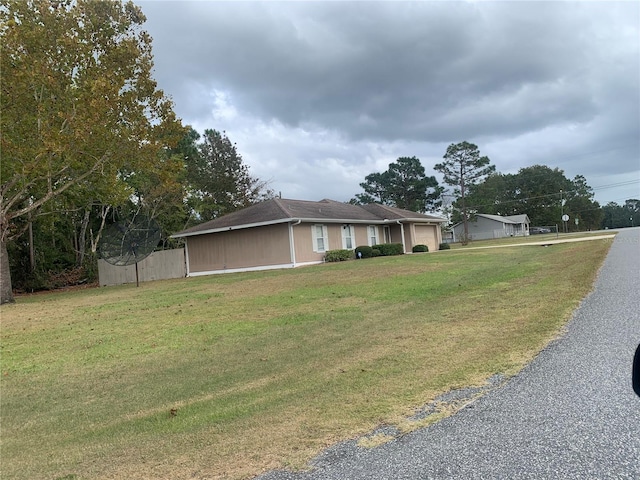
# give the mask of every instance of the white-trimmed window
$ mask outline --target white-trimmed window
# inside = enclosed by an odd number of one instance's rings
[[[384,243],[391,243],[391,231],[389,226],[385,224],[384,229]]]
[[[347,225],[343,225],[342,230],[342,241],[343,249],[347,249],[352,250],[356,247],[354,246],[355,238],[355,226],[348,224]]]
[[[312,227],[313,251],[316,252],[324,252],[327,250],[328,242],[328,238],[327,229],[326,225],[318,224],[314,224]]]
[[[370,246],[377,245],[379,244],[378,239],[378,227],[374,225],[370,225],[367,230],[368,234],[368,245]]]

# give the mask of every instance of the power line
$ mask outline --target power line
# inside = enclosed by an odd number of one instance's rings
[[[511,203],[521,203],[537,199],[550,198],[560,196],[561,191],[534,196],[521,197],[510,200],[503,200],[495,202],[471,206],[468,208],[478,209],[483,207],[507,205]],[[598,190],[602,190],[610,188],[614,188],[636,184],[636,183],[640,184],[640,179],[635,180],[626,181],[595,187],[589,187],[589,189],[593,191]],[[570,194],[578,192],[580,189],[574,189],[570,190],[563,190],[562,194]]]
[[[563,155],[561,156],[561,160],[558,160],[559,163],[561,163],[565,160],[567,160],[595,155],[610,152],[621,150],[625,150],[631,147],[637,147],[639,143],[635,142],[633,143],[629,143],[624,145],[613,147],[601,150],[594,150],[567,156]]]
[[[637,183],[640,184],[640,179],[634,179],[636,180],[632,180],[609,184],[597,187],[592,187],[593,190],[599,190],[611,188],[614,188],[622,186],[627,186],[632,185]]]

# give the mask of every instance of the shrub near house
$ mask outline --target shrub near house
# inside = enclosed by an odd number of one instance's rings
[[[380,255],[380,251],[370,246],[358,246],[355,250],[355,254],[356,258],[369,258],[373,257],[378,256]]]
[[[346,249],[339,249],[337,250],[331,250],[326,252],[325,259],[326,262],[336,262],[350,260],[354,258],[354,254],[353,251]]]
[[[381,256],[385,256],[400,255],[404,254],[404,248],[403,244],[399,243],[389,243],[387,244],[374,245],[372,248],[378,250]]]
[[[389,244],[374,245],[373,247],[365,246],[360,246],[355,249],[355,255],[353,251],[345,249],[335,250],[328,251],[325,256],[325,262],[335,262],[349,260],[354,258],[369,258],[379,256],[385,256],[402,255],[404,252],[404,246],[400,243],[393,243]],[[429,252],[427,245],[417,245],[412,248],[413,253],[420,252]]]

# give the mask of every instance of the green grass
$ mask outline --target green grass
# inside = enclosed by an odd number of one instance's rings
[[[507,237],[495,239],[479,240],[470,240],[466,246],[458,242],[450,243],[450,249],[465,249],[490,246],[489,247],[508,245],[515,245],[519,244],[571,239],[589,237],[603,236],[610,235],[615,235],[614,231],[607,232],[599,231],[594,232],[582,232],[537,234],[526,236],[521,236]]]
[[[365,435],[382,423],[401,425],[413,411],[448,389],[480,384],[494,373],[514,374],[556,335],[587,292],[610,245],[606,240],[548,247],[514,247],[377,258],[289,270],[192,278],[107,288],[20,297],[17,304],[2,306],[1,385],[1,475],[2,479],[248,478],[270,468],[301,468],[321,449],[340,440]]]

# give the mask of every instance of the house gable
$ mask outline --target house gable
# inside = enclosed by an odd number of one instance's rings
[[[519,214],[521,215],[516,215],[508,216],[504,217],[512,221],[517,224],[525,224],[529,225],[531,223],[529,218],[527,214]]]

